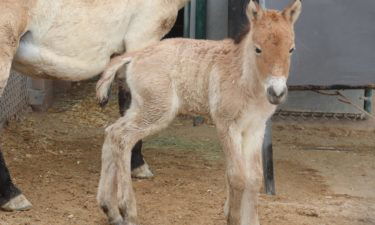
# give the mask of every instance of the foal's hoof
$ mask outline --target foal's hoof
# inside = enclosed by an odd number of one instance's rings
[[[124,225],[124,221],[121,219],[121,220],[110,222],[110,225]]]
[[[141,179],[145,179],[152,178],[154,175],[151,171],[147,163],[144,163],[143,165],[139,167],[132,170],[132,177]]]
[[[2,209],[6,211],[24,211],[28,210],[32,208],[32,205],[26,198],[23,194],[20,194],[1,206],[1,210]]]
[[[110,225],[137,225],[137,224],[130,222],[125,221],[121,219],[121,220],[115,222],[111,222]]]
[[[102,109],[103,108],[108,104],[109,100],[108,98],[106,98],[98,100],[99,105]]]

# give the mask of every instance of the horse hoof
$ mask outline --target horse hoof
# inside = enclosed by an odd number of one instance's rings
[[[124,225],[123,221],[121,220],[122,221],[112,222],[111,221],[110,225]]]
[[[139,167],[132,170],[132,177],[141,179],[145,179],[152,178],[154,175],[151,171],[147,163],[144,163],[143,165]]]
[[[26,197],[22,194],[13,198],[9,201],[1,206],[1,210],[2,209],[6,211],[24,211],[28,210],[32,208],[32,204],[26,199]]]
[[[99,103],[98,103],[101,108],[105,108],[109,101],[109,99],[107,98],[106,98],[99,100]]]

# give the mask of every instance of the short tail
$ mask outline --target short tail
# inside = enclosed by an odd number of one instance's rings
[[[123,66],[131,62],[132,58],[132,57],[129,56],[125,54],[126,55],[119,56],[112,59],[111,59],[110,63],[102,74],[100,79],[97,83],[96,88],[96,95],[98,100],[101,107],[104,107],[108,102],[109,97],[109,93],[111,89],[111,86],[116,76],[116,72]]]

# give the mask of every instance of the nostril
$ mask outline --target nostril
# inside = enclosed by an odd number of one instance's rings
[[[287,90],[286,88],[285,88],[281,90],[277,91],[274,91],[276,90],[272,87],[269,87],[267,90],[267,94],[270,96],[280,98],[284,96],[285,94],[286,96]]]
[[[273,88],[271,87],[270,86],[267,90],[267,94],[270,96],[276,96],[276,94]]]
[[[282,89],[284,90],[276,97],[283,97],[286,93],[286,89]]]

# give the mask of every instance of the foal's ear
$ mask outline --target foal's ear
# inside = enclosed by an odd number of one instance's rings
[[[247,16],[250,22],[256,21],[260,19],[261,18],[263,14],[263,10],[261,6],[259,5],[259,1],[257,0],[250,0],[249,4],[248,5],[246,13],[247,13]]]
[[[300,14],[302,9],[302,5],[301,1],[303,0],[294,0],[294,2],[290,3],[289,6],[286,7],[282,13],[285,18],[293,24],[296,22],[299,17]]]

